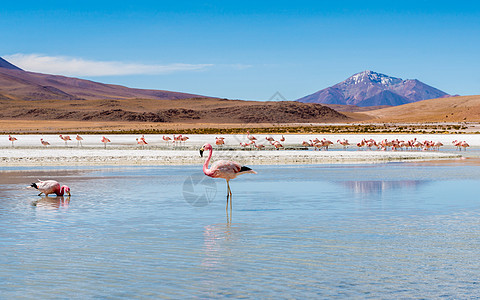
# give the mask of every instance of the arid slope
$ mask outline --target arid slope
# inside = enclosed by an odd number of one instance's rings
[[[442,98],[426,100],[404,105],[365,112],[363,114],[372,117],[366,121],[375,122],[410,122],[414,123],[431,122],[480,122],[480,95],[472,96],[461,96],[446,98]]]

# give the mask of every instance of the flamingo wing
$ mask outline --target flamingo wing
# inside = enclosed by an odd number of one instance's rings
[[[53,180],[49,180],[43,181],[39,180],[37,183],[33,183],[32,186],[35,187],[42,192],[46,194],[54,193],[56,191],[54,190],[59,190],[60,186],[60,185],[57,181]]]

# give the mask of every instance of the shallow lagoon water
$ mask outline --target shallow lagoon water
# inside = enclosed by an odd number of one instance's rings
[[[226,189],[225,180],[206,179],[198,166],[147,167],[3,169],[0,176],[0,298],[186,298],[219,298],[223,297],[280,298],[466,298],[479,296],[480,284],[477,274],[480,267],[480,198],[478,194],[480,167],[459,163],[449,164],[401,163],[362,165],[254,166],[259,175],[246,174],[232,181],[233,209],[231,222],[225,211]],[[43,199],[26,186],[37,179],[49,177],[70,185],[73,197]]]

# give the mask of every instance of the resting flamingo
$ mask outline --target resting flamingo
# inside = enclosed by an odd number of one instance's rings
[[[107,143],[111,142],[109,139],[103,136],[101,140],[102,143],[104,143],[104,147],[106,150],[106,147]]]
[[[284,142],[285,140],[284,136],[282,135],[281,139],[280,137],[280,142]]]
[[[77,147],[82,146],[83,146],[82,143],[83,138],[77,134],[76,137],[77,143]]]
[[[262,144],[258,144],[254,143],[254,146],[258,149],[256,150],[260,150],[264,148],[266,147]]]
[[[278,149],[283,148],[283,146],[280,142],[276,141],[271,144],[277,149],[275,150],[280,150]]]
[[[227,204],[226,209],[228,209],[228,204],[230,199],[230,211],[232,208],[232,199],[231,201],[232,193],[229,185],[229,181],[235,178],[239,175],[250,173],[257,174],[255,171],[248,167],[242,166],[237,162],[224,160],[217,161],[213,163],[209,170],[208,166],[212,155],[213,149],[210,144],[206,143],[200,150],[200,156],[203,157],[203,151],[209,151],[209,154],[203,166],[203,170],[204,174],[210,177],[215,178],[224,178],[227,183]]]
[[[257,139],[257,138],[252,135],[251,136],[249,131],[247,131],[247,138],[252,141],[258,140]]]
[[[71,196],[70,189],[69,187],[65,185],[61,186],[60,185],[57,181],[53,180],[45,180],[47,181],[38,180],[38,182],[37,183],[33,183],[30,185],[41,192],[37,195],[39,196],[43,193],[47,196],[54,193],[58,196],[63,196],[65,192],[66,193],[70,196]]]
[[[12,143],[12,147],[14,147],[14,141],[18,140],[16,139],[18,138],[12,137],[10,134],[9,136],[9,141],[13,142]]]
[[[47,146],[51,144],[47,141],[43,140],[43,138],[40,139],[42,145],[46,147]]]
[[[222,137],[218,138],[217,136],[215,139],[215,144],[218,146],[220,146],[225,144],[224,138]]]
[[[67,146],[67,142],[72,139],[69,137],[71,136],[64,136],[60,134],[59,137],[63,140],[65,141],[65,145]]]

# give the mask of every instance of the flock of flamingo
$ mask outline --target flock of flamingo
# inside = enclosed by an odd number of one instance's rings
[[[416,138],[406,141],[397,139],[393,140],[384,139],[379,141],[372,139],[364,139],[355,145],[360,150],[373,150],[373,149],[386,151],[387,150],[421,150],[425,151],[430,150],[439,150],[444,144],[438,141],[420,141]],[[326,138],[320,139],[316,138],[308,141],[304,141],[300,144],[305,147],[311,147],[315,150],[328,150],[330,146],[336,144]],[[246,136],[248,141],[238,143],[243,148],[251,147],[260,150],[265,149],[268,147],[248,131]],[[162,138],[166,144],[171,143],[174,147],[180,145],[185,145],[189,137],[180,134],[178,135],[173,135],[173,138],[164,135]],[[285,142],[285,137],[282,135],[280,139],[276,140],[271,136],[265,136],[266,143],[271,145],[275,150],[284,149],[283,142]],[[452,143],[458,150],[466,150],[470,145],[465,141],[454,140]],[[226,143],[224,137],[215,137],[215,146],[223,147]],[[137,144],[144,148],[148,143],[144,135],[136,139]],[[337,140],[337,144],[346,149],[352,145],[345,139]],[[59,138],[65,142],[65,146],[68,146],[67,142],[72,140],[70,136],[60,134]],[[99,141],[104,144],[104,148],[112,141],[104,136]],[[81,147],[83,139],[78,133],[75,138],[77,141],[77,147]],[[45,148],[51,144],[41,137],[40,142]],[[8,137],[13,147],[17,138],[10,135]]]
[[[203,166],[203,171],[205,175],[213,178],[222,178],[226,180],[227,188],[227,211],[230,202],[230,211],[232,208],[232,192],[230,188],[229,181],[240,175],[250,173],[257,174],[255,171],[234,161],[222,160],[217,161],[209,167],[213,152],[213,148],[211,144],[205,143],[200,150],[200,157],[205,150],[210,152]],[[371,139],[364,139],[355,145],[361,150],[376,148],[378,150],[391,150],[395,151],[400,150],[437,150],[444,145],[440,142],[426,141],[421,142],[415,138],[409,141],[397,140],[389,140],[385,139],[378,141]],[[67,186],[62,186],[56,181],[52,180],[40,181],[33,183],[30,186],[40,191],[39,197],[42,193],[47,196],[52,193],[62,197],[66,192],[70,197],[70,188]],[[311,147],[315,150],[328,150],[329,146],[334,145],[333,142],[324,138],[321,140],[316,138],[312,140],[302,142],[302,146]],[[244,148],[249,147],[254,147],[259,150],[266,148],[258,139],[247,131],[247,142],[240,142],[240,146]],[[181,135],[174,135],[173,139],[167,136],[162,137],[163,141],[167,143],[171,142],[174,146],[178,144],[184,144],[189,138],[180,134]],[[266,136],[264,140],[277,150],[285,147],[281,144],[286,140],[283,134],[278,141],[271,136]],[[470,145],[465,141],[454,140],[452,143],[458,150],[467,149]],[[225,137],[215,137],[215,144],[219,149],[225,145]],[[148,144],[143,134],[142,137],[136,139],[137,144],[143,147]],[[346,139],[337,140],[337,143],[346,149],[351,145]],[[70,136],[64,135],[58,135],[64,142],[67,147],[67,142],[71,140]],[[82,146],[83,138],[77,134],[76,138],[78,147]],[[100,141],[106,146],[111,141],[103,135]],[[49,147],[50,143],[42,138],[40,140],[42,145]],[[9,141],[12,141],[12,147],[17,139],[9,134]]]

